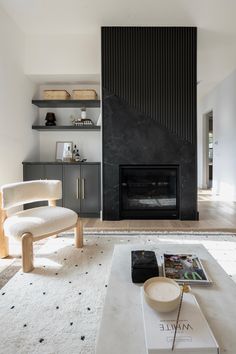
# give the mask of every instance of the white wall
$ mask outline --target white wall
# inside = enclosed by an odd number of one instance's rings
[[[44,89],[66,89],[70,94],[73,89],[90,88],[95,89],[100,99],[100,30],[97,34],[58,35],[26,35],[26,50],[25,71],[27,75],[38,83],[37,90],[34,98],[42,98],[42,93]],[[81,156],[89,161],[101,161],[101,132],[97,131],[89,132],[73,132],[66,131],[62,132],[37,132],[40,140],[39,149],[39,157],[40,161],[55,161],[55,150],[57,141],[72,141],[78,145]],[[72,114],[76,117],[80,117],[81,111],[79,108],[69,109],[39,109],[35,121],[42,125],[46,124],[44,120],[47,112],[55,112],[57,120],[57,125],[67,125],[71,124],[70,117]],[[100,112],[100,108],[92,109],[87,109],[87,117],[91,119],[96,125]]]
[[[89,74],[100,74],[100,30],[96,33],[86,34],[86,33],[74,35],[73,34],[67,35],[26,35],[26,55],[25,72],[30,75],[58,75],[62,74],[66,75]]]
[[[0,58],[0,170],[0,185],[22,180],[22,161],[28,159],[34,159],[38,158],[38,145],[39,139],[37,133],[32,131],[31,126],[33,122],[36,111],[31,104],[31,100],[35,92],[35,86],[24,74],[25,46],[25,39],[23,34],[11,19],[0,9],[0,45],[1,49]]]
[[[203,183],[204,165],[204,155],[203,151],[204,141],[204,114],[205,114],[213,109],[213,137],[214,141],[213,150],[213,192],[229,200],[236,200],[236,116],[236,70],[232,74],[223,81],[199,104],[198,113],[198,169],[199,173],[198,178],[200,187],[204,187]]]

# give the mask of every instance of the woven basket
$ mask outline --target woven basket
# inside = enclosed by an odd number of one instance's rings
[[[83,89],[79,90],[73,90],[72,94],[72,98],[76,100],[93,100],[97,99],[97,94],[95,90],[93,89]]]
[[[43,98],[46,100],[66,100],[70,98],[70,94],[65,90],[44,90],[43,93]]]

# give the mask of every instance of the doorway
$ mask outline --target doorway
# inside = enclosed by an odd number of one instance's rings
[[[206,135],[206,154],[205,158],[206,164],[205,168],[206,174],[206,183],[207,189],[212,189],[213,179],[213,160],[214,156],[213,151],[213,111],[210,111],[205,115],[206,119],[206,131],[205,129]]]

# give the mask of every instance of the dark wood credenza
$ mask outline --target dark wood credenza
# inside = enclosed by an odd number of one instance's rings
[[[100,167],[100,162],[89,162],[81,163],[73,162],[69,163],[55,162],[23,162],[23,180],[25,181],[43,179],[57,179],[62,181],[63,194],[62,199],[57,201],[57,205],[69,208],[80,214],[83,217],[100,217],[101,201],[101,190]],[[38,206],[47,205],[47,202],[38,202],[25,205],[25,209]]]

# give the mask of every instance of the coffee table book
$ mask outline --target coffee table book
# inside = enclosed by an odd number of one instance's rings
[[[174,351],[171,351],[173,339],[177,315],[177,310],[167,313],[159,313],[148,305],[145,300],[143,292],[143,289],[141,289],[142,304],[145,336],[147,354],[172,354],[176,353],[181,354],[219,354],[220,352],[218,344],[204,316],[194,295],[190,293],[185,293],[183,299],[179,320],[176,337]]]
[[[164,253],[163,258],[163,275],[174,280],[180,284],[186,283],[192,285],[196,284],[199,285],[212,285],[212,282],[202,264],[201,260],[196,255],[192,254],[170,254]]]

